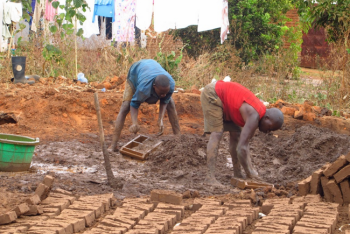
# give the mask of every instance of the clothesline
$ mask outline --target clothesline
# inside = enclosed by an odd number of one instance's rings
[[[77,29],[84,29],[83,37],[87,38],[100,33],[100,30],[96,16],[112,17],[112,40],[119,42],[133,42],[135,38],[135,26],[141,30],[149,30],[152,23],[152,15],[154,22],[154,31],[160,33],[172,29],[180,29],[185,28],[191,25],[198,25],[198,32],[221,28],[221,44],[226,39],[229,32],[228,7],[228,0],[85,0],[89,7],[83,15],[87,18],[82,25],[78,24]],[[30,29],[35,32],[44,30],[44,19],[50,23],[54,23],[57,15],[66,12],[59,7],[56,9],[52,6],[52,2],[59,1],[59,5],[65,5],[67,0],[55,0],[51,2],[48,0],[44,0],[39,3],[35,0],[32,0],[32,11],[30,25]],[[7,25],[12,22],[18,22],[22,16],[22,4],[8,2],[1,0],[3,4],[0,4],[0,18],[2,18],[2,40],[7,40],[10,36]]]

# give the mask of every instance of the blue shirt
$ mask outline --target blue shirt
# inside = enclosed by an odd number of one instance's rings
[[[112,0],[110,4],[109,1],[98,1],[96,0],[95,3],[94,7],[94,11],[92,21],[93,24],[95,21],[95,16],[98,15],[96,16],[112,17],[112,22],[115,22],[115,2],[116,1]],[[96,4],[96,2],[101,2],[101,4]]]
[[[134,88],[135,92],[132,98],[130,105],[135,108],[138,109],[142,102],[146,102],[150,104],[155,104],[159,100],[163,103],[169,103],[171,97],[175,87],[175,82],[169,73],[162,68],[161,65],[154,60],[150,59],[145,59],[137,62],[132,65],[129,71],[127,79],[131,83]],[[155,91],[153,87],[154,79],[159,75],[164,75],[168,77],[170,82],[170,89],[167,95],[163,98],[159,98]]]

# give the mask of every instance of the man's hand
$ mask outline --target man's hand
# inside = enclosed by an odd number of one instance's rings
[[[159,136],[163,134],[164,127],[163,122],[163,120],[162,119],[158,119],[158,124],[157,122],[159,129],[159,133],[158,131],[157,136]]]
[[[129,130],[131,133],[135,133],[135,134],[140,130],[140,126],[138,124],[134,124],[130,126]]]

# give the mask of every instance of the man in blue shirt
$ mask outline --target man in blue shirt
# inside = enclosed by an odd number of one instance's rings
[[[163,119],[166,109],[174,134],[180,134],[180,128],[174,102],[171,96],[174,91],[175,83],[171,75],[162,68],[160,64],[153,60],[149,59],[145,59],[133,64],[130,68],[128,75],[124,93],[122,106],[116,120],[115,129],[110,150],[117,151],[118,147],[117,145],[122,129],[124,125],[126,116],[130,112],[131,113],[132,125],[129,129],[130,132],[137,133],[140,129],[137,119],[139,106],[140,107],[141,103],[145,102],[149,104],[156,104],[160,99],[159,110],[159,116],[158,121],[159,131],[158,135],[163,134]]]

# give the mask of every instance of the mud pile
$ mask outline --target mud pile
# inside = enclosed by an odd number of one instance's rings
[[[253,139],[251,145],[251,150],[255,167],[257,167],[260,176],[269,182],[284,184],[291,181],[296,181],[310,176],[312,172],[324,165],[327,162],[333,162],[341,155],[350,152],[350,137],[346,135],[338,134],[330,130],[309,125],[305,125],[297,129],[292,136],[279,136],[271,134],[267,135],[259,133]]]

